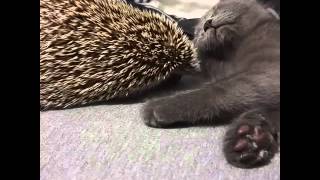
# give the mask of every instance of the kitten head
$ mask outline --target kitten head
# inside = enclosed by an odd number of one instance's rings
[[[267,20],[273,18],[270,12],[257,2],[254,0],[220,0],[220,2],[207,12],[201,19],[195,30],[195,36],[194,43],[198,50],[199,56],[204,56],[215,57],[219,59],[223,59],[227,52],[235,48],[238,42],[252,32],[258,24]]]

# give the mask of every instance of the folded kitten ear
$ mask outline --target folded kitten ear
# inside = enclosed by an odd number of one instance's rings
[[[280,16],[279,15],[275,10],[271,8],[267,8],[267,9],[270,13],[270,14],[276,18],[276,19],[280,20]]]

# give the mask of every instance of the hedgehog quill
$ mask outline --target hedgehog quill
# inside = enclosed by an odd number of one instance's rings
[[[114,98],[129,96],[134,93],[158,84],[171,76],[175,72],[199,71],[199,65],[192,42],[186,37],[176,23],[168,19],[164,15],[160,15],[153,12],[139,10],[124,2],[117,0],[40,0],[40,110],[60,109],[89,104],[94,102],[107,101]]]

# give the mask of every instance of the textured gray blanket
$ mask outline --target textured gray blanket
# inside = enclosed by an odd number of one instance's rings
[[[227,164],[222,152],[222,139],[225,131],[225,127],[196,127],[177,129],[155,129],[147,127],[142,123],[139,112],[142,104],[133,104],[131,105],[105,105],[68,110],[47,112],[41,113],[41,152],[40,150],[41,176],[41,180],[92,180],[115,179],[135,179],[148,180],[155,179],[159,180],[182,179],[190,179],[197,180],[201,179],[222,180],[279,180],[279,153],[270,165],[258,169],[246,170],[235,168]]]
[[[103,180],[107,179],[168,180],[174,179],[207,180],[280,180],[280,155],[278,154],[269,165],[261,168],[248,170],[232,167],[226,161],[222,152],[222,140],[227,127],[220,126],[194,127],[170,129],[154,129],[144,125],[140,113],[143,103],[135,103],[131,104],[110,104],[84,107],[80,108],[56,111],[41,112],[40,135],[41,133],[40,167],[42,180]],[[182,80],[181,84],[175,89],[192,87],[193,81],[187,78]]]

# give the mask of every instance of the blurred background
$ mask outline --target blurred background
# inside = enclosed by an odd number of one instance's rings
[[[151,0],[148,4],[149,4],[162,10],[168,14],[172,14],[178,16],[178,17],[191,18],[198,18],[200,17],[215,4],[220,1],[218,0]]]

